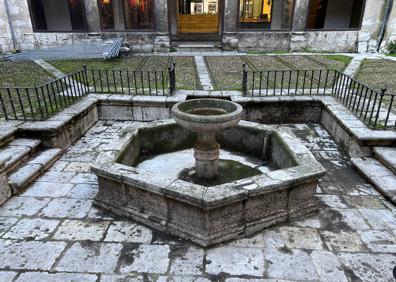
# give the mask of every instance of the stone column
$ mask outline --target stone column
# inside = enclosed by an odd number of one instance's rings
[[[168,14],[168,0],[154,0],[155,10],[155,31],[156,35],[154,41],[154,51],[159,52],[165,51],[169,51],[170,45],[169,27]]]
[[[272,16],[271,23],[271,30],[281,30],[282,28],[282,18],[284,2],[286,0],[274,0],[272,5],[272,13],[271,18]]]
[[[206,131],[204,132],[198,132],[196,144],[194,146],[195,167],[196,171],[197,177],[201,179],[211,179],[217,177],[219,173],[218,167],[219,153],[220,146],[217,141],[215,135],[216,131]]]
[[[292,26],[292,30],[295,31],[305,31],[308,14],[310,0],[294,0],[297,2],[295,3],[294,16]]]
[[[224,11],[219,10],[223,15],[224,26],[222,42],[223,44],[223,49],[228,50],[238,49],[238,44],[237,27],[239,18],[238,11],[239,0],[221,0],[224,1]]]
[[[1,204],[11,197],[11,190],[8,184],[8,180],[5,171],[5,162],[8,160],[0,160],[0,204]]]
[[[88,32],[95,33],[100,32],[101,30],[100,22],[98,5],[97,0],[84,0],[85,14],[87,25]]]
[[[9,24],[5,6],[5,0],[0,0],[0,53],[3,52],[7,52],[12,50],[13,48],[12,37]]]
[[[376,50],[378,35],[380,34],[381,26],[385,12],[386,6],[386,0],[366,0],[366,5],[363,17],[361,29],[359,32],[358,45],[358,51],[361,52],[375,51]],[[394,5],[393,10],[396,4],[394,1]]]
[[[13,26],[17,42],[17,47],[22,50],[27,50],[35,48],[36,40],[33,33],[33,29],[30,17],[29,9],[27,1],[13,0],[9,0],[10,16]]]

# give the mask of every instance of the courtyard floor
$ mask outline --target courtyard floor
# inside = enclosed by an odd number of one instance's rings
[[[64,281],[246,281],[296,281],[300,280],[319,281],[394,281],[392,271],[396,264],[396,208],[387,201],[370,185],[355,172],[346,154],[335,143],[331,137],[320,125],[312,124],[288,125],[328,171],[327,175],[322,178],[317,189],[319,212],[303,219],[267,229],[251,237],[230,242],[206,249],[101,211],[92,205],[92,200],[98,189],[95,176],[88,171],[92,163],[106,163],[116,154],[136,122],[99,121],[89,132],[75,144],[41,177],[22,194],[12,198],[0,207],[0,281]]]

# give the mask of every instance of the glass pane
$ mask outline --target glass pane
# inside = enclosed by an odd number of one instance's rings
[[[84,8],[84,4],[83,0],[68,0],[69,6],[71,23],[72,27],[72,30],[85,30],[86,28],[85,21]]]
[[[358,28],[360,25],[362,14],[364,0],[311,0],[309,9],[309,13],[307,23],[307,29],[339,29]]]
[[[113,5],[112,0],[99,0],[99,12],[101,21],[102,29],[114,29],[114,22]]]
[[[47,25],[45,17],[44,9],[42,0],[31,0],[30,3],[31,12],[31,16],[34,28],[38,31],[43,31],[47,30]]]
[[[124,0],[125,18],[125,25],[126,29],[149,29],[153,27],[154,23],[154,4],[153,0]]]
[[[293,8],[293,0],[239,0],[239,12],[240,10],[239,21],[241,28],[256,28],[272,30],[277,30],[290,29],[291,25],[291,21]]]
[[[217,15],[219,11],[218,2],[218,0],[179,0],[179,14],[184,15]]]

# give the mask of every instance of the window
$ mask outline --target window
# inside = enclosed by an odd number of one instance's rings
[[[154,0],[100,0],[98,1],[102,30],[122,30],[145,29],[152,29],[154,24]]]
[[[241,28],[265,29],[270,30],[286,30],[291,28],[292,15],[293,7],[293,0],[239,0],[239,23]]]
[[[35,31],[85,31],[86,29],[84,6],[83,0],[29,0],[29,3],[33,27]]]
[[[307,22],[307,29],[347,29],[360,28],[363,11],[364,4],[365,0],[310,0],[309,12]]]

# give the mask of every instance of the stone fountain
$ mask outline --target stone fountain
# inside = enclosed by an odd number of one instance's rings
[[[272,225],[300,217],[316,210],[315,194],[318,180],[326,171],[316,160],[309,150],[287,128],[260,124],[241,120],[244,111],[241,106],[230,101],[213,99],[194,99],[175,104],[172,109],[174,119],[137,124],[132,130],[132,135],[112,162],[93,166],[91,170],[98,176],[99,191],[94,200],[95,205],[106,210],[149,226],[156,229],[194,242],[202,246],[208,246],[254,233]]]
[[[242,106],[231,101],[216,99],[197,99],[184,102],[181,102],[173,106],[172,111],[173,116],[177,124],[193,132],[197,133],[197,140],[194,146],[195,167],[197,178],[208,179],[216,178],[219,174],[218,166],[220,146],[216,139],[216,133],[220,130],[236,126],[242,118]]]

